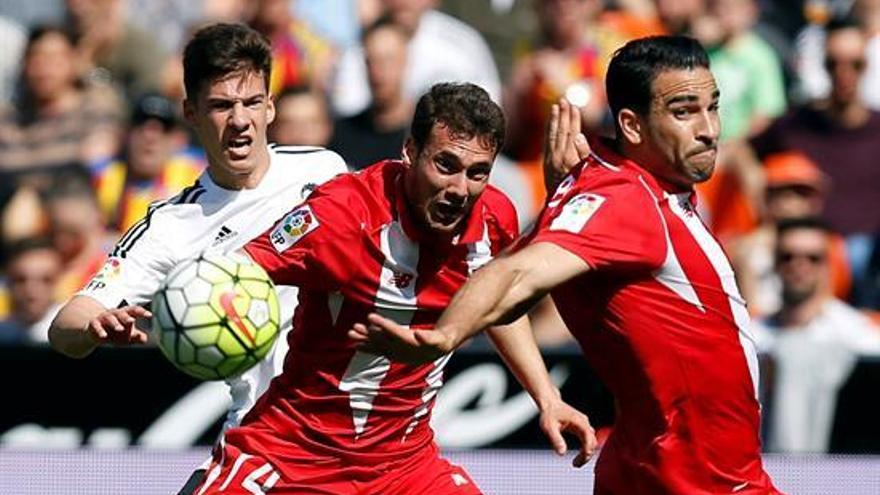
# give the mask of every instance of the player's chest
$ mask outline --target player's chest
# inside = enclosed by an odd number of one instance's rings
[[[465,282],[470,274],[491,258],[492,248],[490,242],[457,244],[422,242],[417,242],[407,237],[398,223],[392,222],[372,232],[364,232],[361,242],[356,271],[346,296],[359,302],[377,307],[403,310],[442,311],[448,304],[452,297]]]

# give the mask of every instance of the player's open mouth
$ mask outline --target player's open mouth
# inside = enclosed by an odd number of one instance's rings
[[[455,205],[447,203],[437,203],[436,205],[435,212],[439,220],[440,220],[444,223],[452,223],[462,216],[464,205]]]
[[[233,158],[245,158],[250,154],[252,139],[246,136],[237,137],[231,138],[227,141],[226,148],[229,154]]]

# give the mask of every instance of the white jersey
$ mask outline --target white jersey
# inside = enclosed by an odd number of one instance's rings
[[[205,251],[231,252],[238,249],[273,226],[278,219],[306,198],[316,186],[347,170],[343,159],[334,152],[315,147],[281,146],[271,144],[269,148],[270,166],[258,186],[252,189],[230,190],[217,186],[206,170],[195,183],[168,200],[154,203],[143,218],[131,227],[118,242],[102,268],[78,295],[90,296],[107,308],[147,304],[171,270],[185,260],[193,258]],[[228,381],[233,402],[223,430],[237,424],[282,369],[293,312],[297,302],[297,290],[293,287],[278,287],[278,293],[281,310],[281,333],[274,347],[263,361],[240,376]]]

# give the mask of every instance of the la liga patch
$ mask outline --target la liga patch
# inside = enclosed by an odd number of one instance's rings
[[[601,206],[605,202],[606,198],[597,194],[587,193],[581,193],[571,198],[563,207],[562,211],[550,224],[549,230],[564,230],[574,233],[578,233],[582,230],[586,223],[595,213]]]
[[[293,245],[310,232],[314,230],[320,225],[317,219],[308,205],[303,205],[290,212],[282,220],[273,230],[270,236],[270,239],[273,246],[279,253],[284,251]]]

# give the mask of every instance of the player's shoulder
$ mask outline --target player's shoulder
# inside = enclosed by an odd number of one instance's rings
[[[518,218],[515,206],[510,198],[502,190],[495,186],[488,184],[482,194],[480,200],[484,206],[483,213],[490,221],[494,221],[500,226],[514,235],[518,234]]]
[[[291,167],[290,172],[296,174],[320,174],[328,172],[341,173],[347,171],[347,167],[342,157],[335,152],[322,147],[310,146],[283,145],[270,142],[269,148],[273,156],[273,161],[277,161],[283,167]]]

